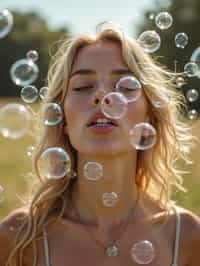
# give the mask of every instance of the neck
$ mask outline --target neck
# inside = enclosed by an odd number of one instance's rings
[[[130,154],[124,154],[113,157],[92,157],[80,154],[78,156],[78,168],[77,179],[72,191],[72,202],[80,219],[80,222],[96,226],[104,231],[119,225],[127,219],[127,217],[131,218],[131,215],[135,215],[135,211],[133,209],[135,205],[138,195],[137,187],[135,183],[136,163],[136,155],[132,153]],[[95,181],[87,180],[83,172],[84,165],[88,162],[99,162],[103,167],[103,174],[101,178]],[[115,192],[119,198],[113,207],[106,207],[102,202],[102,195],[106,192]]]

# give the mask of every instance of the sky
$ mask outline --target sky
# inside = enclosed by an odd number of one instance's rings
[[[51,28],[54,28],[65,25],[69,26],[72,34],[77,34],[93,32],[95,31],[95,27],[97,23],[107,20],[113,21],[115,23],[119,24],[125,32],[134,36],[136,34],[136,30],[138,23],[142,20],[143,16],[144,10],[153,7],[155,4],[155,0],[120,0],[121,2],[114,0],[103,0],[99,1],[95,0],[83,0],[85,1],[77,0],[58,0],[54,1],[48,0],[0,0],[0,10],[6,8],[12,10],[28,11],[33,9],[37,11],[44,17]]]

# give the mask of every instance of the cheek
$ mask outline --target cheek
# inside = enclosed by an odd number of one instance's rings
[[[64,107],[64,111],[66,122],[68,125],[68,127],[72,127],[81,121],[82,119],[83,114],[86,112],[86,101],[84,101],[78,98],[74,99],[74,98],[69,96],[65,101]]]
[[[148,103],[145,97],[144,96],[139,99],[139,100],[135,102],[131,102],[128,104],[127,119],[130,125],[131,123],[133,124],[146,121],[147,117]]]

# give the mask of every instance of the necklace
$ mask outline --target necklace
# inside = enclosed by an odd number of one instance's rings
[[[120,234],[120,236],[115,240],[111,242],[113,243],[105,246],[99,241],[95,238],[94,237],[89,230],[85,227],[83,227],[89,234],[92,239],[99,245],[104,248],[104,252],[107,256],[111,257],[112,256],[117,256],[119,253],[119,242],[122,236],[122,233],[125,233],[128,226],[131,215],[135,212],[139,199],[139,193],[138,191],[137,196],[135,203],[128,216],[124,224],[123,229]],[[75,213],[78,219],[81,220],[81,218],[77,210],[74,205],[74,204],[71,203],[71,205],[75,211]]]

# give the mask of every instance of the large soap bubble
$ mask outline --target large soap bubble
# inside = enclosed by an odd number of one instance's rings
[[[16,103],[9,103],[0,108],[0,132],[5,138],[16,139],[20,138],[26,135],[30,129],[32,120],[32,115],[30,112],[24,105]]]
[[[37,78],[39,73],[39,70],[37,65],[31,60],[26,59],[22,59],[17,61],[11,66],[10,72],[11,78],[14,83],[19,86],[24,86],[32,84]]]
[[[130,142],[135,149],[138,150],[145,150],[149,149],[155,145],[156,141],[157,134],[156,133],[156,129],[150,124],[146,122],[142,122],[137,124],[129,131]]]
[[[101,109],[105,116],[111,118],[115,119],[119,119],[122,117],[126,114],[128,102],[125,96],[124,95],[118,92],[111,92],[104,96],[101,102]]]
[[[159,34],[155,31],[145,31],[138,37],[138,41],[140,45],[144,50],[145,52],[149,53],[153,53],[157,51],[160,48],[161,44],[161,39]]]
[[[190,61],[196,63],[200,68],[200,47],[199,47],[195,49],[192,54]]]
[[[6,9],[5,10],[1,10],[0,13],[0,39],[3,38],[9,34],[12,28],[13,24],[13,17],[11,13]]]
[[[128,102],[132,102],[136,101],[140,98],[142,91],[142,86],[140,82],[136,77],[132,76],[126,76],[119,79],[119,80],[116,84],[116,89],[118,92],[123,94],[126,98]]]
[[[70,172],[71,168],[71,162],[70,158],[68,154],[63,148],[59,147],[51,147],[44,150],[44,151],[41,155],[38,162],[38,168],[41,176],[50,179],[58,179],[62,178],[68,174]]]
[[[62,109],[60,105],[59,104],[50,102],[51,103],[45,103],[42,107],[42,119],[44,124],[48,126],[54,126],[58,124],[62,121],[63,115]]]

